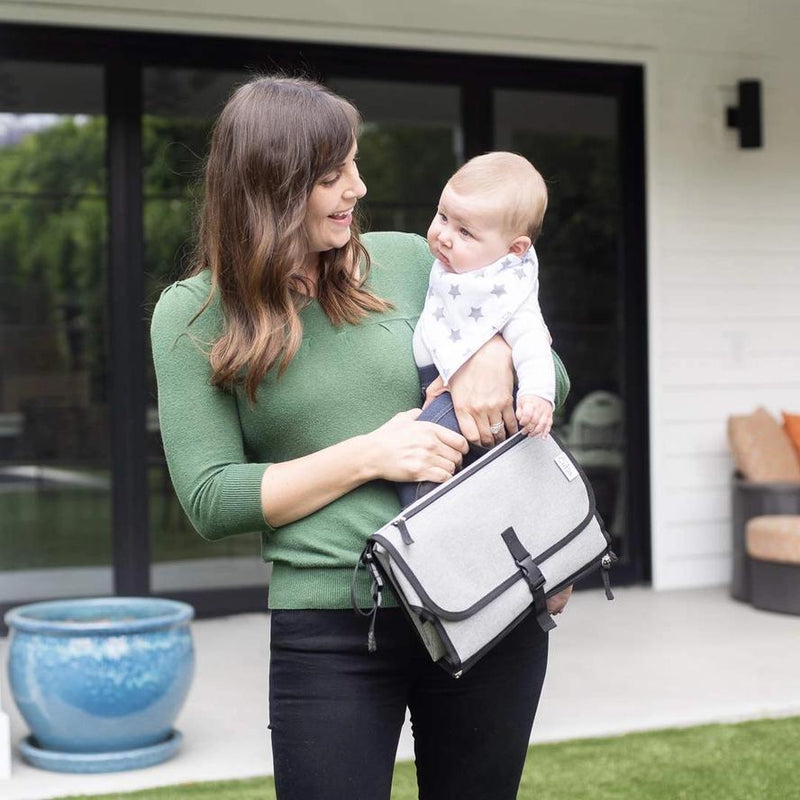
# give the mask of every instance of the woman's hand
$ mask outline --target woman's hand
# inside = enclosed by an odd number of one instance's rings
[[[430,481],[440,483],[451,477],[469,448],[465,439],[457,433],[431,422],[416,422],[420,408],[398,414],[371,433],[353,437],[303,457],[271,464],[264,471],[261,486],[262,509],[266,521],[274,527],[282,526],[311,514],[368,481],[380,478],[395,482]]]
[[[450,478],[461,464],[463,455],[470,449],[465,438],[451,430],[431,422],[421,422],[415,421],[422,409],[412,409],[398,414],[377,429],[364,437],[367,449],[374,464],[375,477],[395,482],[430,481],[440,483]]]
[[[548,612],[553,615],[560,614],[563,610],[569,600],[573,590],[573,586],[571,585],[547,599],[546,603]]]
[[[486,447],[491,447],[517,431],[517,423],[513,406],[513,365],[510,348],[499,333],[481,347],[450,379],[449,388],[452,395],[455,412],[462,433],[469,442]]]

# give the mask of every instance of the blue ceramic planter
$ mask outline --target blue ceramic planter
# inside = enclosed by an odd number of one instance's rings
[[[194,652],[189,623],[195,613],[188,604],[163,599],[112,597],[108,598],[73,599],[24,605],[10,611],[4,616],[11,633],[9,652],[9,684],[16,704],[32,732],[36,745],[44,750],[84,754],[136,751],[174,739],[173,723],[187,696],[194,672]]]

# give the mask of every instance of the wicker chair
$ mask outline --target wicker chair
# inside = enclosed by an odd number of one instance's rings
[[[754,607],[766,610],[800,615],[800,515],[771,515],[754,517],[746,524],[746,546],[750,575],[750,601]]]
[[[750,415],[731,416],[728,421],[728,436],[737,469],[732,482],[732,536],[733,570],[730,592],[735,599],[748,602],[752,600],[752,563],[746,547],[746,522],[756,517],[778,515],[800,515],[800,459],[791,441],[775,418],[764,409],[760,408]],[[800,598],[800,583],[797,594]]]

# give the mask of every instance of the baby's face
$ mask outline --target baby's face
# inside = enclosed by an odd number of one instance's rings
[[[482,268],[498,260],[508,253],[514,237],[502,228],[500,216],[489,202],[477,195],[457,194],[449,184],[443,190],[437,211],[428,229],[427,240],[432,254],[451,272],[462,273]]]

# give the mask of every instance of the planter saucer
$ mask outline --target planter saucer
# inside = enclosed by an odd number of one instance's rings
[[[41,748],[33,736],[28,736],[19,743],[19,750],[24,760],[35,767],[52,771],[74,773],[102,773],[144,768],[164,762],[176,754],[184,738],[180,732],[174,728],[165,740],[157,744],[128,750],[94,753],[80,753],[49,750]]]

